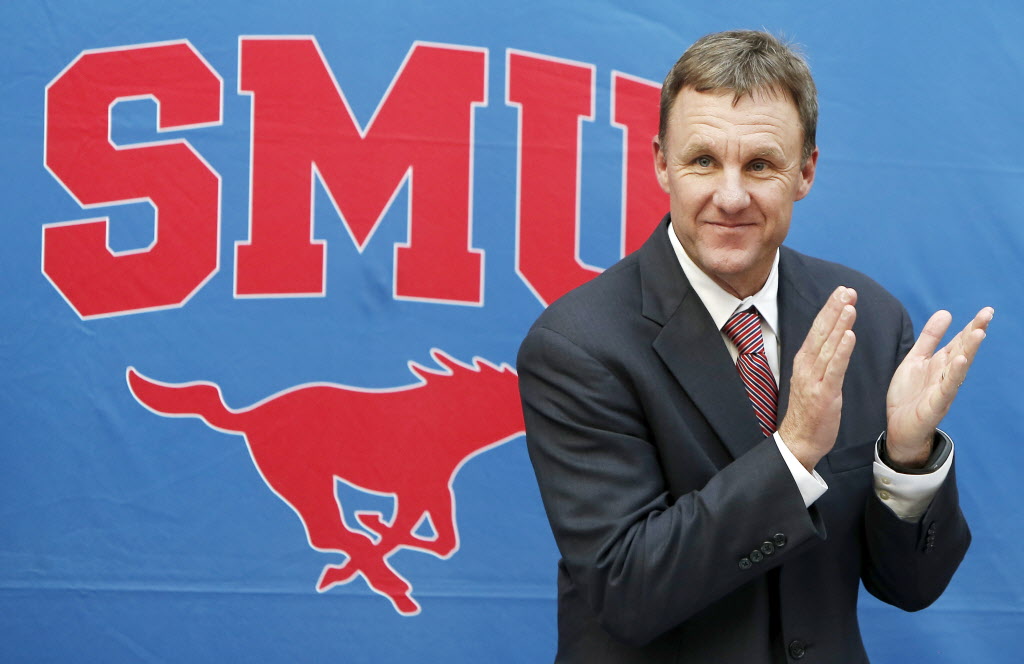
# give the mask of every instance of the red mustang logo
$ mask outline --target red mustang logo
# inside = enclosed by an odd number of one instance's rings
[[[297,513],[304,526],[312,549],[342,553],[347,558],[342,565],[325,565],[317,586],[321,592],[362,575],[372,590],[389,598],[399,614],[416,615],[421,608],[411,595],[413,586],[390,565],[387,558],[401,547],[425,551],[446,559],[459,548],[452,481],[461,466],[470,458],[520,435],[524,431],[516,372],[507,365],[496,366],[477,358],[468,366],[434,348],[431,355],[441,368],[431,369],[410,361],[409,368],[421,382],[397,388],[372,390],[327,383],[307,383],[283,391],[249,407],[236,410],[226,407],[218,386],[205,382],[166,384],[146,378],[129,366],[126,380],[136,400],[160,415],[198,417],[217,430],[243,434],[255,465],[270,488]],[[345,523],[335,489],[336,478],[366,491],[394,496],[394,510],[389,521],[379,512],[356,512],[356,518],[367,531],[350,529]],[[425,519],[429,519],[434,537],[416,534]]]

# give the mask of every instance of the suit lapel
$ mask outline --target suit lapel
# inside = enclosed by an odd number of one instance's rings
[[[667,238],[666,217],[643,247],[639,256],[642,282],[644,316],[664,326],[653,342],[653,348],[714,430],[733,458],[738,458],[763,438],[744,386],[718,330],[700,299],[689,285]]]
[[[777,420],[780,424],[788,408],[788,401],[793,368],[793,361],[825,299],[814,292],[814,278],[795,252],[783,246],[780,258],[780,276],[778,297],[779,311],[779,328],[778,333],[781,340],[779,401],[777,413]]]

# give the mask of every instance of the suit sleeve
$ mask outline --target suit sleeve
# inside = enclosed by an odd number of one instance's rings
[[[552,530],[572,583],[579,587],[600,623],[611,634],[630,644],[643,645],[728,593],[796,555],[807,545],[824,537],[824,528],[815,508],[807,509],[772,437],[765,438],[749,452],[716,473],[698,490],[675,498],[668,493],[656,446],[650,437],[644,411],[625,376],[620,376],[558,332],[536,326],[523,342],[518,361],[528,447]],[[754,565],[748,557],[767,541],[773,543]]]
[[[955,469],[951,469],[918,522],[901,520],[872,490],[865,513],[865,537],[866,547],[865,564],[862,576],[866,589],[881,600],[908,611],[920,610],[930,605],[942,594],[965,555],[971,541],[971,534],[959,504]],[[896,367],[908,353],[914,342],[914,333],[912,324],[905,310],[902,314],[902,332]]]

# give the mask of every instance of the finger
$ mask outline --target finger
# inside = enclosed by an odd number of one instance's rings
[[[836,351],[829,362],[823,378],[823,381],[830,390],[837,391],[841,390],[843,382],[856,341],[855,333],[851,330],[845,330],[842,335]]]
[[[970,363],[964,356],[958,356],[950,363],[949,368],[942,382],[942,388],[944,392],[948,392],[955,393],[965,379],[969,369]]]
[[[951,351],[948,362],[952,362],[961,357],[966,359],[968,366],[972,363],[981,343],[987,336],[984,330],[980,329],[974,329],[967,332],[963,332],[958,335],[959,341],[956,347],[955,351]]]
[[[959,354],[951,354],[942,370],[940,385],[943,391],[951,390],[955,392],[963,383],[980,345],[986,336],[984,330],[973,330],[965,337],[964,352]]]
[[[937,390],[932,391],[927,403],[935,414],[934,419],[941,419],[949,409],[965,378],[970,364],[963,355],[955,357],[944,373]]]
[[[989,306],[980,311],[956,337],[943,350],[948,350],[950,355],[947,359],[947,363],[954,361],[957,356],[966,357],[969,367],[986,335],[987,328],[994,315],[994,310]]]
[[[964,329],[962,333],[961,343],[962,353],[967,359],[969,363],[972,363],[975,355],[981,343],[987,335],[987,329],[994,316],[994,310],[990,307],[984,307]]]
[[[934,313],[925,325],[908,355],[920,356],[926,358],[931,357],[951,323],[952,317],[948,311],[941,310]]]
[[[985,330],[994,318],[994,308],[990,307],[985,307],[977,313],[970,325],[975,329],[981,329]]]
[[[823,378],[835,354],[841,345],[845,332],[851,330],[856,318],[856,310],[854,306],[848,304],[843,307],[836,323],[816,358],[813,365],[813,377],[819,381]]]
[[[815,356],[818,355],[829,337],[837,322],[845,305],[856,303],[856,293],[853,289],[839,286],[833,292],[826,303],[816,316],[800,350]]]

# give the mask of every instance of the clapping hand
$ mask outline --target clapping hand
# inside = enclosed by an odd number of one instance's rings
[[[789,407],[778,431],[782,440],[806,469],[811,471],[821,458],[831,450],[835,443],[839,428],[842,406],[842,387],[856,339],[852,329],[856,316],[857,293],[854,289],[839,286],[819,312],[794,360],[790,386]]]
[[[893,376],[887,395],[887,433],[886,447],[889,458],[895,463],[910,467],[922,467],[931,454],[934,431],[949,409],[986,334],[987,328],[994,315],[992,307],[986,307],[941,350],[935,350],[953,319],[948,311],[937,311],[928,321],[914,345]]]

